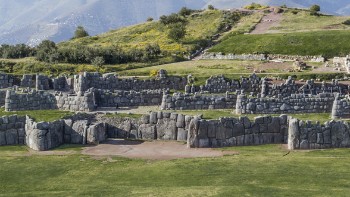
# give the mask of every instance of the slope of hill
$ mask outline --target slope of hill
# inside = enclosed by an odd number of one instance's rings
[[[199,9],[204,8],[211,4],[218,8],[225,9],[234,8],[238,8],[253,2],[274,5],[279,5],[286,4],[293,7],[308,7],[312,4],[319,4],[323,12],[335,14],[346,15],[350,15],[350,4],[348,0],[337,0],[336,3],[332,0],[73,0],[33,0],[29,1],[25,0],[0,0],[0,43],[7,43],[11,44],[24,43],[35,45],[44,39],[48,39],[58,42],[71,38],[77,25],[85,26],[91,35],[99,34],[114,29],[140,23],[144,21],[149,17],[157,18],[162,15],[178,11],[181,7],[185,6],[194,9]]]
[[[221,9],[236,8],[242,7],[253,2],[268,5],[273,5],[280,6],[285,4],[289,7],[295,7],[302,8],[309,7],[314,4],[317,4],[321,6],[322,13],[323,12],[332,14],[345,15],[350,15],[350,2],[347,0],[336,0],[336,2],[333,0],[205,0],[207,1],[207,5],[211,4]]]
[[[263,53],[274,54],[299,55],[322,55],[329,58],[336,56],[344,56],[350,52],[350,46],[347,41],[350,36],[350,26],[342,23],[350,18],[349,17],[331,16],[310,16],[309,11],[301,11],[299,10],[297,14],[292,14],[290,10],[283,14],[283,18],[280,24],[268,30],[266,34],[255,35],[243,34],[239,35],[233,34],[228,35],[223,41],[209,50],[211,52],[217,52],[241,54]]]
[[[160,23],[159,21],[149,22],[137,25],[110,31],[100,35],[67,41],[59,44],[60,47],[73,47],[76,45],[82,45],[102,47],[117,45],[126,50],[129,50],[135,48],[144,48],[145,45],[155,43],[159,45],[162,51],[175,52],[188,52],[194,49],[198,43],[211,37],[218,31],[218,28],[223,19],[223,12],[218,10],[208,10],[203,12],[195,13],[188,17],[188,24],[186,27],[187,34],[181,43],[169,39],[167,35],[168,28]]]
[[[4,0],[0,0],[0,43],[25,43],[34,45],[44,39],[49,39],[58,42],[71,38],[77,25],[85,26],[91,35],[95,35],[104,32],[121,27],[139,23],[145,21],[147,17],[152,17],[157,18],[162,15],[178,11],[181,7],[185,6],[193,8],[200,8],[204,6],[205,2],[201,0],[161,0],[139,0],[135,1],[119,0],[73,0],[33,0],[29,1],[21,0],[16,0],[10,1]]]

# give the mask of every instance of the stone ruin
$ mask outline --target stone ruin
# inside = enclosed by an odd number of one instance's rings
[[[18,80],[12,75],[0,74],[0,81],[0,103],[5,106],[6,111],[57,109],[78,112],[90,112],[99,107],[127,107],[157,105],[163,110],[231,109],[233,113],[242,114],[266,114],[268,115],[250,120],[244,116],[240,118],[221,118],[217,120],[205,120],[199,117],[188,116],[176,113],[164,112],[152,112],[139,119],[128,118],[106,117],[94,114],[83,117],[77,115],[52,122],[43,122],[37,123],[29,117],[12,116],[0,118],[0,145],[25,144],[35,150],[47,150],[65,143],[80,144],[97,144],[108,138],[127,138],[154,140],[170,140],[187,141],[189,147],[216,147],[265,144],[272,143],[288,143],[290,149],[306,149],[317,148],[346,147],[350,146],[348,134],[350,126],[346,123],[339,121],[331,121],[324,124],[296,120],[286,115],[275,117],[267,114],[320,113],[330,113],[334,119],[350,117],[349,87],[335,79],[328,83],[324,82],[318,83],[313,80],[308,80],[304,83],[293,80],[290,76],[287,80],[277,82],[267,78],[261,78],[254,74],[248,77],[242,77],[238,80],[229,80],[222,75],[210,77],[203,86],[193,86],[193,76],[185,77],[168,77],[166,70],[160,70],[156,78],[143,80],[132,78],[120,78],[115,74],[84,73],[70,77],[64,76],[53,78],[41,75],[24,75],[22,79]],[[169,90],[185,90],[184,94],[176,92],[170,96]]]
[[[298,120],[286,115],[282,115],[275,117],[269,115],[265,116],[258,116],[253,121],[246,117],[232,118],[223,117],[215,120],[207,120],[203,119],[199,116],[190,116],[176,113],[164,112],[152,112],[139,118],[108,117],[97,114],[84,115],[80,114],[51,122],[36,122],[28,117],[14,115],[10,116],[5,116],[0,118],[0,145],[26,145],[34,150],[43,151],[57,147],[63,144],[98,144],[109,138],[138,139],[147,140],[173,140],[186,142],[189,148],[221,147],[232,146],[260,145],[265,144],[288,144],[289,150],[298,149],[307,149],[330,148],[350,147],[350,128],[349,123],[341,121],[329,121],[323,124],[316,122]]]

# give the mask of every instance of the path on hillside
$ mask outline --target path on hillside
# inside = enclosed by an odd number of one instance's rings
[[[210,157],[221,157],[225,155],[229,155],[238,154],[237,152],[231,151],[226,151],[216,150],[209,148],[203,148],[197,149],[193,148],[189,149],[184,143],[173,141],[134,141],[115,139],[110,139],[96,146],[86,147],[82,152],[82,154],[88,155],[96,157],[111,156],[119,156],[131,158],[137,158],[157,160],[168,160],[182,158]]]
[[[283,15],[279,13],[280,14],[277,14],[273,12],[270,13],[263,17],[261,21],[255,27],[255,29],[249,34],[262,34],[267,33],[267,31],[273,27],[275,27],[279,25],[282,19],[282,17]]]

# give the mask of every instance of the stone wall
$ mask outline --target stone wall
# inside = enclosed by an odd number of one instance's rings
[[[196,93],[193,96],[192,94],[174,93],[173,95],[165,94],[163,96],[161,107],[162,110],[180,110],[203,109],[232,109],[235,107],[236,103],[236,98],[237,98],[236,94],[233,94],[227,93],[224,95],[204,95]]]
[[[218,120],[203,120],[195,117],[189,124],[189,128],[187,146],[191,148],[216,147],[234,146],[255,145],[279,143],[284,143],[287,141],[288,129],[288,118],[285,114],[278,117],[273,117],[269,116],[261,117],[256,117],[254,121],[250,121],[247,117],[233,118],[221,118]]]
[[[0,118],[0,146],[9,145],[24,145],[25,143],[25,120],[26,120],[24,116],[10,115],[12,116],[4,116]]]
[[[210,59],[227,60],[251,60],[262,61],[267,60],[267,56],[263,54],[229,54],[217,53],[213,53],[205,52],[205,53],[201,55],[201,59]]]
[[[60,77],[59,77],[52,79],[53,87],[54,90],[57,91],[68,91],[73,89],[74,87],[74,82],[73,78],[65,77],[66,76],[62,76]]]
[[[47,76],[43,75],[36,75],[36,89],[39,90],[48,90],[52,89],[52,83],[51,79]]]
[[[115,74],[105,74],[101,76],[99,73],[85,73],[81,75],[76,75],[74,78],[74,88],[75,92],[82,92],[87,90],[91,88],[107,90],[112,90],[110,91],[119,90],[133,90],[138,91],[145,90],[168,89],[183,90],[187,83],[187,79],[182,77],[169,77],[143,80],[131,78],[126,79],[122,79],[118,78]]]
[[[11,87],[14,85],[14,79],[12,75],[9,75],[4,73],[0,73],[0,89]]]
[[[90,112],[94,110],[97,107],[95,99],[94,92],[86,92],[82,95],[70,94],[60,92],[56,94],[55,98],[56,102],[56,108],[63,110],[70,111],[75,111]]]
[[[217,53],[205,52],[202,56],[201,54],[201,59],[212,59],[225,60],[223,59],[232,60],[254,60],[258,61],[275,60],[293,61],[296,60],[314,62],[324,62],[325,58],[321,56],[306,56],[290,55],[270,54],[267,55],[263,54],[229,54]]]
[[[187,116],[182,114],[163,112],[152,112],[148,115],[144,115],[141,120],[141,124],[138,129],[138,134],[141,139],[148,139],[169,140],[186,141],[187,139],[189,124],[193,116]]]
[[[346,118],[350,118],[350,102],[349,97],[342,97],[338,94],[336,94],[335,100],[334,100],[332,108],[332,117],[333,119]]]
[[[27,87],[31,88],[35,87],[36,84],[35,83],[34,75],[26,74],[22,77],[20,84],[21,87]]]
[[[96,102],[99,107],[116,107],[141,106],[145,106],[160,105],[162,100],[163,91],[161,90],[143,90],[139,92],[133,91],[118,91],[116,90],[112,92],[113,91],[105,90],[97,90],[95,91],[96,97]]]
[[[59,120],[52,122],[41,122],[37,123],[28,117],[27,116],[25,128],[26,136],[26,145],[34,150],[43,151],[51,149],[59,146],[65,143],[68,144],[97,144],[101,142],[106,140],[107,136],[107,127],[105,123],[92,123],[88,120],[75,120],[71,119]]]
[[[259,98],[249,97],[243,94],[237,96],[236,109],[236,114],[281,114],[286,113],[290,114],[297,113],[330,113],[332,109],[334,98],[335,100],[334,94],[326,93],[315,95],[291,94],[293,95],[286,97],[279,96],[275,98]]]
[[[0,90],[0,106],[4,106],[5,105],[5,101],[7,90]]]
[[[5,103],[5,111],[13,111],[34,110],[53,109],[57,109],[56,100],[54,95],[48,92],[32,90],[32,92],[28,93],[17,93],[16,91],[12,90],[7,90],[6,94]]]
[[[296,119],[291,119],[289,122],[289,128],[288,145],[288,149],[292,150],[297,149],[314,149],[335,148],[350,147],[350,127],[348,122],[338,121],[332,121],[324,123],[326,124],[313,123],[309,121],[303,121]]]

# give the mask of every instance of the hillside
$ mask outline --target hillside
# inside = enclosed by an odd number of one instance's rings
[[[115,46],[116,45],[126,50],[129,50],[133,48],[144,48],[145,45],[150,44],[157,43],[160,47],[162,51],[182,53],[192,51],[201,41],[206,40],[217,33],[219,25],[223,20],[223,12],[218,10],[209,10],[195,13],[188,17],[187,16],[188,23],[186,27],[186,33],[187,33],[182,42],[176,42],[167,37],[169,29],[158,21],[148,22],[141,24],[111,31],[100,35],[67,41],[59,44],[60,47],[73,47],[76,45],[81,45],[99,47]]]
[[[155,0],[139,0],[135,1],[117,0],[119,1],[111,0],[38,0],[25,1],[21,0],[0,0],[0,43],[6,43],[11,44],[24,43],[32,45],[37,45],[42,39],[49,39],[58,42],[64,41],[71,38],[75,29],[79,25],[84,26],[91,35],[99,34],[110,30],[135,24],[146,21],[147,17],[159,18],[159,16],[176,12],[184,6],[197,9],[202,8],[206,3],[201,0],[167,0],[163,1]]]
[[[350,26],[342,23],[349,19],[349,17],[331,16],[310,16],[309,12],[297,10],[297,14],[292,14],[293,8],[282,15],[282,19],[279,25],[270,28],[266,33],[257,35],[247,34],[231,34],[223,41],[209,50],[211,52],[217,52],[241,54],[263,53],[272,54],[301,55],[322,55],[329,58],[336,56],[344,56],[350,52],[350,46],[347,41],[350,35]]]
[[[79,25],[84,26],[92,36],[114,29],[137,24],[145,21],[149,16],[157,19],[162,15],[166,15],[178,11],[185,6],[192,9],[204,9],[210,4],[220,9],[226,9],[239,8],[253,2],[271,5],[281,5],[285,4],[291,7],[308,7],[313,4],[320,4],[322,12],[340,15],[350,15],[350,4],[348,0],[337,0],[336,3],[332,0],[129,0],[131,1],[123,0],[73,0],[32,0],[28,1],[22,0],[0,0],[0,43],[14,44],[21,43],[36,45],[44,39],[49,39],[56,42],[66,41],[72,37],[75,28]]]

